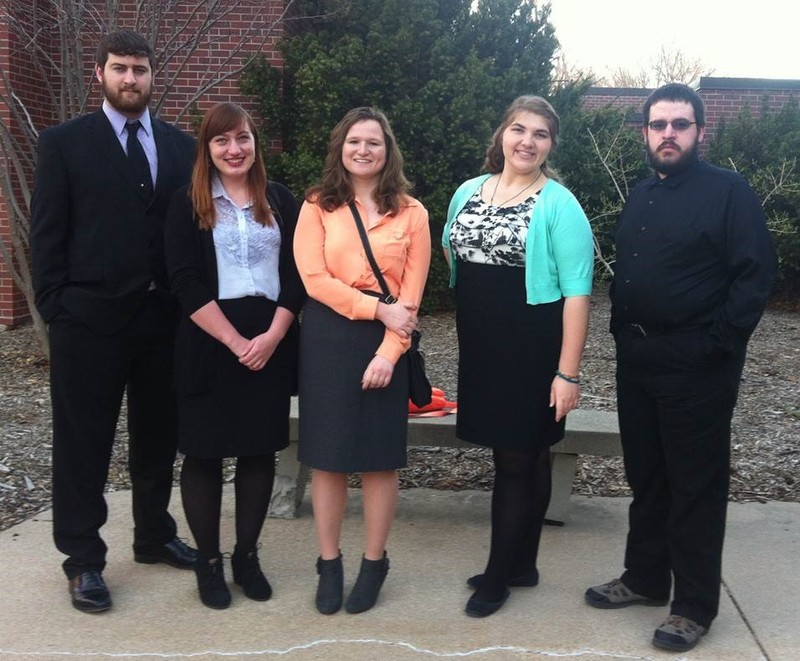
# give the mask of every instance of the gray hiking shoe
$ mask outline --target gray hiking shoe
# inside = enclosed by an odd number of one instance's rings
[[[668,604],[668,599],[653,599],[634,593],[617,578],[607,583],[589,588],[585,593],[585,602],[594,607],[604,609],[613,609],[622,608],[633,605],[662,606]]]
[[[667,650],[683,652],[690,650],[696,646],[702,636],[708,632],[706,628],[683,616],[673,614],[668,617],[655,631],[652,643],[655,647]]]

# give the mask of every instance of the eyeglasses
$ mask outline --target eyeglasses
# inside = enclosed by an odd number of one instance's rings
[[[678,132],[683,132],[696,123],[685,119],[676,119],[671,121],[661,120],[654,120],[649,122],[648,126],[651,130],[660,132],[666,130],[668,125],[672,125],[673,129]]]

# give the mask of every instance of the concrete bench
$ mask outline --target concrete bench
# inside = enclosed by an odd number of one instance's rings
[[[567,519],[571,492],[576,469],[578,455],[611,456],[622,456],[616,413],[609,411],[583,410],[579,409],[570,413],[567,419],[565,438],[551,448],[551,461],[553,469],[553,484],[551,501],[547,514],[549,520],[564,523]],[[293,397],[290,422],[290,446],[279,454],[275,483],[270,509],[270,516],[278,518],[294,518],[298,507],[304,496],[308,477],[308,469],[297,460],[298,420],[297,400]],[[457,447],[473,448],[477,446],[458,440],[455,434],[455,414],[437,418],[413,418],[409,419],[408,446]]]

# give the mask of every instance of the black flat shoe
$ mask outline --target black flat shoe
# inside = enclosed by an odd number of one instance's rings
[[[532,572],[518,576],[509,578],[506,585],[510,588],[513,587],[534,587],[538,585],[539,581],[539,572],[535,568]],[[467,585],[473,589],[479,589],[482,585],[484,574],[477,574],[467,579]]]
[[[503,595],[499,601],[489,601],[478,598],[478,593],[473,594],[468,601],[465,608],[466,614],[471,617],[481,618],[489,616],[493,614],[499,610],[507,600],[511,592],[506,588]]]
[[[134,547],[134,560],[138,563],[149,564],[164,563],[180,569],[189,569],[193,568],[198,558],[198,552],[186,544],[177,537],[165,544],[156,546]]]
[[[92,613],[97,613],[105,611],[111,608],[112,602],[108,589],[99,570],[88,570],[69,580],[68,587],[73,607],[83,612]]]

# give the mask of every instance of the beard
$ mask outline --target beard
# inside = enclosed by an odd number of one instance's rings
[[[677,143],[669,142],[673,149],[679,152],[676,158],[665,159],[659,153],[659,148],[665,144],[662,140],[657,147],[653,149],[649,141],[646,143],[647,159],[651,167],[658,173],[667,176],[674,175],[684,171],[697,159],[698,153],[699,140],[696,139],[694,143],[687,149],[681,149]]]
[[[124,114],[139,115],[143,113],[148,105],[152,95],[152,88],[150,85],[146,90],[140,87],[123,89],[113,89],[107,86],[105,79],[102,83],[102,90],[105,98],[112,107]]]

